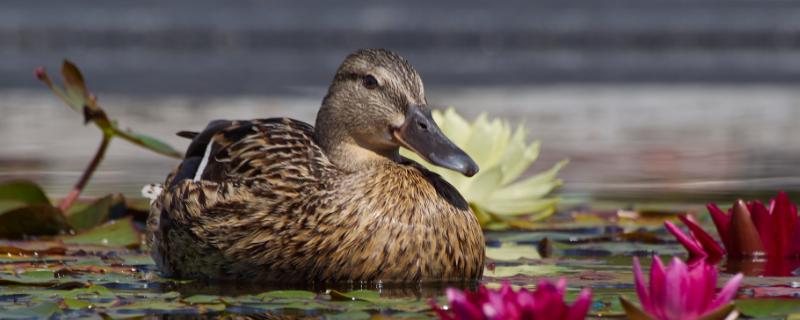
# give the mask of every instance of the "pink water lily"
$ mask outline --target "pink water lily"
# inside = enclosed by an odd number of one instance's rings
[[[511,320],[518,319],[576,320],[585,318],[591,304],[591,290],[583,289],[571,307],[564,302],[564,295],[566,288],[566,280],[562,278],[556,284],[546,281],[541,281],[533,292],[523,288],[518,291],[514,291],[508,282],[504,282],[499,290],[491,290],[482,285],[474,292],[466,291],[450,288],[446,292],[450,308],[441,308],[431,300],[431,304],[440,319],[452,320],[491,319],[507,319]]]
[[[731,302],[738,289],[743,278],[743,274],[738,274],[728,281],[719,293],[715,295],[717,282],[717,271],[715,267],[701,260],[696,264],[688,266],[678,258],[674,258],[666,269],[658,257],[654,257],[650,273],[649,287],[645,285],[644,278],[638,259],[634,258],[633,266],[635,286],[642,308],[640,309],[624,298],[620,298],[624,308],[630,319],[686,320],[701,319],[724,319],[736,312],[734,306]]]
[[[741,200],[737,201],[732,208],[725,212],[712,203],[707,206],[725,250],[723,250],[706,231],[695,222],[686,216],[679,217],[690,230],[690,235],[684,233],[672,223],[664,222],[667,228],[689,252],[691,256],[711,257],[724,255],[726,251],[730,257],[740,257],[767,256],[775,258],[800,257],[800,221],[796,204],[792,203],[786,193],[780,192],[771,202],[769,208],[758,201],[745,202]]]
[[[685,233],[674,224],[668,221],[664,222],[666,229],[673,234],[676,238],[689,252],[691,258],[707,258],[717,259],[723,256],[726,252],[714,239],[711,235],[706,232],[691,216],[685,215],[679,215],[678,218],[689,228],[689,234]]]

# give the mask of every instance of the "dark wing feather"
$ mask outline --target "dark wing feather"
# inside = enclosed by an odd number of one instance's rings
[[[195,136],[186,153],[186,157],[176,173],[171,186],[184,179],[192,179],[198,170],[202,168],[201,180],[218,182],[227,181],[244,181],[256,179],[266,180],[276,188],[283,185],[298,186],[312,183],[334,167],[313,140],[313,127],[303,122],[286,118],[272,118],[246,121],[233,121],[219,120],[211,122],[204,130]],[[201,161],[208,151],[207,165],[201,168]]]

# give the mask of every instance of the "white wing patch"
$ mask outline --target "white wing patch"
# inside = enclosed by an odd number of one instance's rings
[[[205,150],[204,155],[198,168],[195,174],[193,181],[196,182],[200,180],[201,180],[202,173],[203,173],[208,163],[208,162],[213,145],[213,141],[209,141]]]

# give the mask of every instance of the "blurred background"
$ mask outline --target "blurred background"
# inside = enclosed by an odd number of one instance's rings
[[[72,0],[68,1],[2,1],[0,14],[0,181],[25,177],[44,184],[54,195],[64,195],[77,179],[99,143],[99,132],[55,98],[33,75],[33,68],[43,65],[55,76],[63,58],[70,59],[80,67],[103,107],[124,125],[163,139],[182,151],[189,142],[174,135],[179,130],[200,130],[210,119],[288,116],[313,123],[315,113],[338,64],[349,52],[366,47],[385,47],[406,57],[421,73],[431,105],[452,106],[470,119],[482,112],[527,123],[531,138],[543,140],[542,156],[533,170],[545,169],[564,157],[572,160],[561,175],[566,182],[561,192],[599,198],[642,196],[656,198],[679,194],[701,197],[747,191],[800,190],[800,86],[800,1],[691,0],[687,1],[612,0],[471,2],[459,1],[360,1],[338,2],[206,1],[194,0],[113,2],[109,1]],[[119,191],[137,197],[143,184],[161,181],[177,161],[136,148],[118,139],[87,189],[87,196]]]

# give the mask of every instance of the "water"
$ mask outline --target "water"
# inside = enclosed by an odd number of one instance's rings
[[[525,124],[531,138],[543,140],[541,157],[531,170],[538,171],[564,158],[571,159],[561,176],[566,182],[560,192],[579,197],[667,200],[682,196],[681,201],[726,200],[737,194],[764,197],[779,190],[796,191],[800,188],[799,141],[800,95],[792,85],[565,85],[502,87],[434,87],[427,90],[430,103],[438,107],[453,106],[469,119],[483,112]],[[0,180],[27,178],[40,182],[56,196],[65,194],[77,178],[99,142],[99,134],[95,127],[81,125],[82,119],[47,92],[36,90],[0,90],[0,143],[4,146],[0,156]],[[111,116],[120,120],[123,125],[160,138],[182,151],[189,142],[173,134],[180,130],[199,130],[210,120],[220,118],[239,119],[286,116],[312,123],[325,88],[308,86],[301,94],[226,96],[183,95],[147,96],[98,93],[101,103]],[[98,196],[111,190],[137,197],[143,184],[161,181],[177,161],[134,148],[120,139],[113,142],[106,158],[87,189],[87,196]]]

